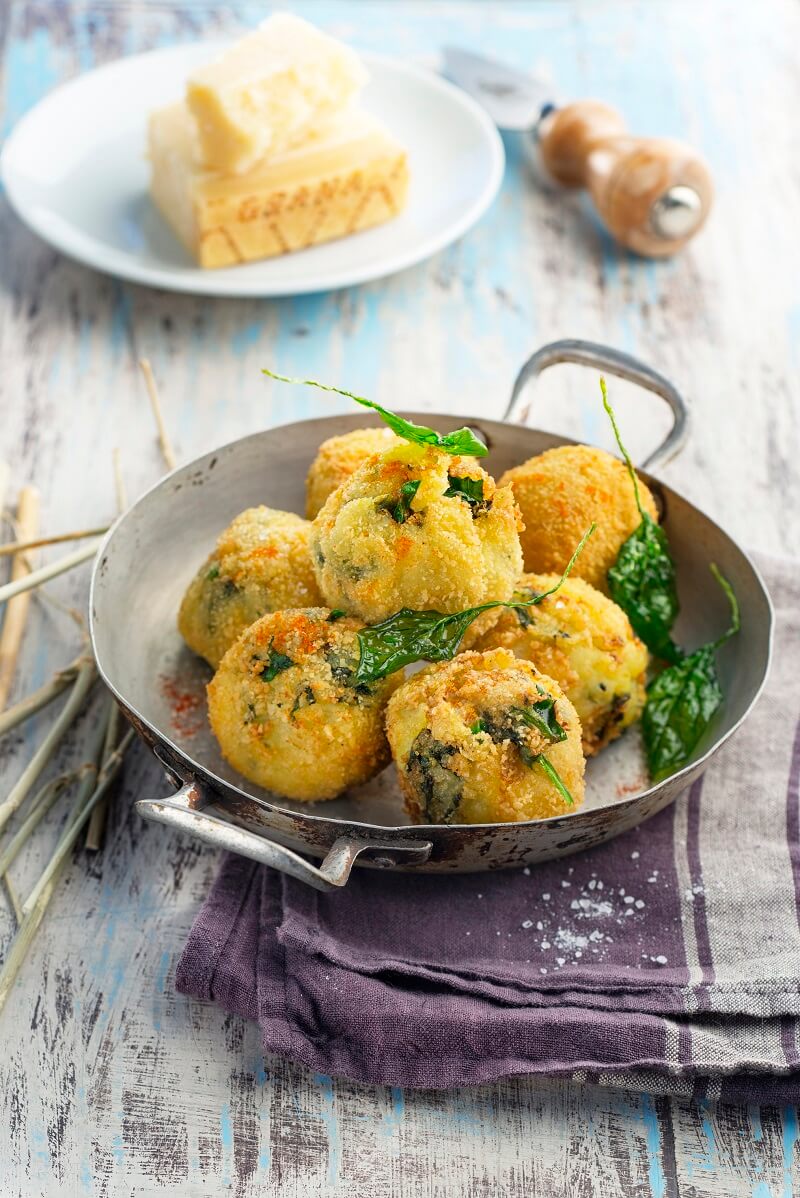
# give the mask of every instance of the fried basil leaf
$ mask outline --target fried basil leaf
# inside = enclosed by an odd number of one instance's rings
[[[634,631],[655,655],[671,663],[680,661],[683,654],[670,635],[679,607],[676,587],[675,568],[665,532],[641,506],[638,478],[629,454],[622,441],[614,412],[608,399],[605,379],[601,378],[600,383],[605,411],[609,417],[617,444],[628,469],[641,522],[621,547],[617,560],[607,574],[611,598],[627,613]]]
[[[400,437],[413,443],[432,446],[451,455],[482,457],[488,453],[488,449],[474,434],[469,428],[463,427],[448,434],[440,434],[430,427],[415,424],[391,412],[375,402],[342,389],[310,379],[303,379],[283,376],[263,367],[262,373],[278,381],[312,386],[322,390],[339,394],[377,412],[388,427]]]
[[[467,628],[481,612],[499,607],[518,609],[537,604],[559,589],[570,572],[580,552],[596,527],[593,523],[576,549],[558,583],[545,592],[527,600],[517,593],[510,602],[492,601],[452,614],[444,614],[433,610],[421,611],[405,608],[376,625],[360,630],[357,635],[360,647],[360,657],[354,680],[361,683],[373,682],[407,665],[420,660],[435,662],[453,659],[456,654]]]
[[[400,496],[398,500],[385,500],[377,505],[381,510],[386,510],[395,522],[399,524],[405,523],[412,514],[411,504],[422,480],[412,480],[403,484],[400,489]]]
[[[607,575],[611,597],[628,615],[634,632],[655,655],[668,662],[676,663],[682,659],[682,652],[672,639],[670,633],[679,609],[676,587],[675,568],[665,532],[648,514],[643,512],[640,525],[621,546],[616,562]]]
[[[486,605],[449,615],[435,611],[418,611],[411,609],[402,609],[377,625],[360,630],[357,635],[360,647],[360,656],[355,677],[360,682],[374,681],[418,660],[438,661],[447,660],[455,656],[466,629]]]
[[[701,648],[674,665],[667,668],[652,681],[648,688],[647,703],[642,716],[642,728],[648,765],[653,782],[658,782],[679,770],[688,760],[722,701],[722,693],[716,672],[713,646],[709,645]]]
[[[712,571],[725,592],[731,606],[731,623],[729,629],[716,641],[703,646],[661,672],[649,685],[646,705],[642,717],[642,731],[648,765],[653,782],[658,782],[683,768],[689,760],[722,702],[723,696],[716,669],[715,651],[727,640],[738,632],[740,625],[739,609],[735,594],[716,566],[711,565]]]

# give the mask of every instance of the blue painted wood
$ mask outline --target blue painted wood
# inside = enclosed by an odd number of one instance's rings
[[[16,484],[34,478],[43,490],[43,523],[48,530],[86,524],[114,513],[110,448],[123,444],[125,474],[133,494],[156,479],[160,467],[135,363],[142,352],[153,360],[178,455],[185,457],[270,423],[344,409],[346,400],[266,385],[258,367],[321,377],[386,402],[499,415],[518,365],[537,344],[564,335],[595,337],[640,354],[674,377],[695,402],[695,440],[670,477],[742,538],[774,551],[796,547],[798,403],[791,375],[799,360],[797,202],[787,118],[800,100],[791,53],[800,23],[790,0],[758,5],[536,1],[305,0],[294,9],[362,47],[426,60],[441,42],[456,40],[539,72],[561,97],[598,96],[621,107],[635,132],[684,136],[704,150],[716,178],[720,198],[709,228],[686,255],[671,262],[645,263],[615,246],[579,196],[538,190],[530,180],[520,139],[507,139],[509,170],[498,202],[467,238],[422,266],[358,289],[282,301],[217,301],[166,295],[104,279],[63,260],[25,233],[0,198],[0,413],[0,455],[13,461]],[[93,862],[78,854],[1,1024],[6,1049],[0,1062],[0,1192],[7,1193],[155,1194],[216,1192],[333,1195],[349,1193],[615,1195],[790,1195],[800,1189],[797,1111],[726,1110],[554,1081],[512,1083],[442,1095],[370,1090],[262,1058],[256,1029],[174,995],[174,965],[189,923],[213,876],[214,856],[138,823],[129,800],[163,785],[148,758],[138,753],[129,765],[103,857]],[[1,11],[0,128],[4,134],[51,86],[118,55],[254,25],[269,4],[16,0]],[[39,684],[75,648],[72,626],[44,610],[24,650],[17,693]],[[570,374],[537,408],[537,422],[599,440],[606,430]],[[18,867],[22,893],[34,881],[64,816],[57,811]],[[47,722],[42,716],[4,749],[3,777],[15,778]],[[620,403],[635,445],[654,439],[658,420],[621,393]],[[85,571],[60,581],[55,592],[74,603],[85,602]],[[12,923],[2,912],[0,938],[8,939]]]

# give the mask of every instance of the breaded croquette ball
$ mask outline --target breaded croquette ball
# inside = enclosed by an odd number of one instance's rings
[[[243,511],[219,537],[214,551],[198,572],[184,595],[179,614],[178,627],[187,644],[215,669],[224,654],[244,629],[265,613],[291,607],[317,605],[321,600],[312,565],[309,547],[310,524],[294,514],[261,506]]]
[[[594,755],[640,716],[646,700],[645,677],[649,652],[634,634],[627,616],[614,602],[583,580],[569,577],[556,592],[538,605],[511,609],[495,609],[481,614],[465,634],[465,645],[480,652],[501,647],[510,650],[518,657],[528,661],[557,682],[576,710],[581,723],[584,754]],[[528,598],[541,594],[558,583],[558,575],[525,574],[517,589]]]
[[[581,728],[575,709],[554,681],[506,649],[500,648],[483,653],[466,652],[450,661],[436,664],[410,677],[391,698],[387,711],[387,733],[410,817],[416,822],[441,824],[514,822],[556,816],[575,809],[583,802],[585,761],[581,749]]]
[[[526,571],[561,574],[580,540],[594,520],[597,526],[574,566],[573,573],[608,594],[607,573],[616,561],[621,545],[638,526],[641,518],[636,505],[632,482],[624,462],[603,450],[585,445],[563,445],[549,450],[504,473],[499,485],[511,485],[525,525],[521,538]],[[655,502],[646,485],[639,479],[641,505],[654,519],[658,518]]]
[[[375,683],[352,685],[360,653],[357,635],[361,622],[320,607],[301,610],[286,610],[265,615],[246,630],[225,655],[208,688],[209,721],[226,760],[250,781],[285,797],[308,801],[330,799],[376,775],[388,762],[390,756],[383,725],[386,702],[403,678],[400,672]]]
[[[320,445],[317,455],[308,472],[306,483],[306,517],[312,521],[321,509],[330,494],[345,481],[370,457],[387,449],[397,442],[398,438],[388,427],[381,427],[357,429],[348,433],[330,438]]]
[[[499,488],[472,457],[455,457],[436,449],[401,441],[394,447],[368,460],[329,498],[312,525],[311,546],[317,579],[325,601],[332,607],[340,607],[373,624],[406,607],[451,613],[490,600],[507,600],[521,571],[518,512],[510,488]]]

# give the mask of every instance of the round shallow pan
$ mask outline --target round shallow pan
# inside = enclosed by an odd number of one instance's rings
[[[127,715],[166,770],[177,792],[169,798],[144,798],[136,804],[141,814],[282,870],[324,890],[345,885],[354,862],[377,867],[443,872],[520,867],[591,847],[633,827],[665,807],[697,777],[751,709],[765,681],[770,656],[772,616],[768,594],[752,562],[721,528],[671,489],[644,474],[659,501],[677,567],[681,608],[675,636],[690,648],[715,637],[729,618],[725,601],[707,566],[714,560],[734,586],[741,605],[742,631],[722,648],[718,663],[726,701],[690,765],[656,786],[649,785],[635,728],[588,764],[586,805],[572,814],[526,823],[487,825],[411,826],[404,815],[392,767],[368,784],[330,803],[304,804],[282,799],[249,784],[225,763],[207,724],[204,692],[211,670],[184,646],[175,625],[182,594],[222,528],[243,509],[260,504],[303,512],[305,474],[322,440],[371,422],[362,411],[271,428],[220,448],[171,473],[144,496],[112,527],[98,556],[91,587],[91,636],[100,672]],[[523,397],[526,384],[554,362],[579,362],[637,382],[669,403],[675,417],[670,435],[645,465],[666,461],[684,442],[687,424],[684,403],[669,382],[629,356],[584,342],[558,342],[537,352],[520,371],[504,423],[449,414],[434,417],[438,430],[449,431],[466,423],[480,432],[490,450],[486,465],[493,475],[567,439],[512,422],[527,415]],[[431,413],[410,412],[409,418],[429,424]],[[297,853],[324,859],[319,867]]]

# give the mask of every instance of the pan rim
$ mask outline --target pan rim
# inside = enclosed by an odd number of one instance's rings
[[[591,808],[582,808],[541,819],[500,823],[383,825],[301,810],[272,803],[219,776],[194,759],[131,703],[111,679],[97,651],[95,599],[109,544],[120,528],[149,497],[180,476],[201,469],[215,458],[241,444],[283,429],[323,425],[351,415],[360,422],[355,427],[383,425],[378,415],[340,411],[327,416],[280,422],[221,444],[168,472],[142,493],[127,510],[118,517],[104,535],[93,563],[89,593],[89,630],[91,646],[100,677],[126,713],[133,717],[135,724],[146,727],[158,744],[166,745],[185,768],[189,780],[201,782],[224,799],[227,790],[267,811],[296,820],[307,820],[320,827],[331,826],[349,834],[365,833],[408,838],[414,834],[468,831],[505,832],[518,828],[548,827],[557,829],[579,819],[611,810],[622,812],[669,787],[677,795],[686,788],[679,783],[685,778],[685,786],[702,773],[711,759],[741,727],[762,695],[770,673],[774,648],[775,614],[771,594],[749,553],[707,513],[653,474],[637,467],[637,473],[687,504],[728,541],[747,563],[760,589],[767,611],[767,640],[765,660],[759,683],[739,719],[709,745],[704,753],[667,778],[623,798]],[[432,417],[462,423],[481,432],[482,425],[524,429],[552,440],[552,446],[585,444],[567,436],[508,421],[448,412],[401,410],[397,414],[414,421]]]

